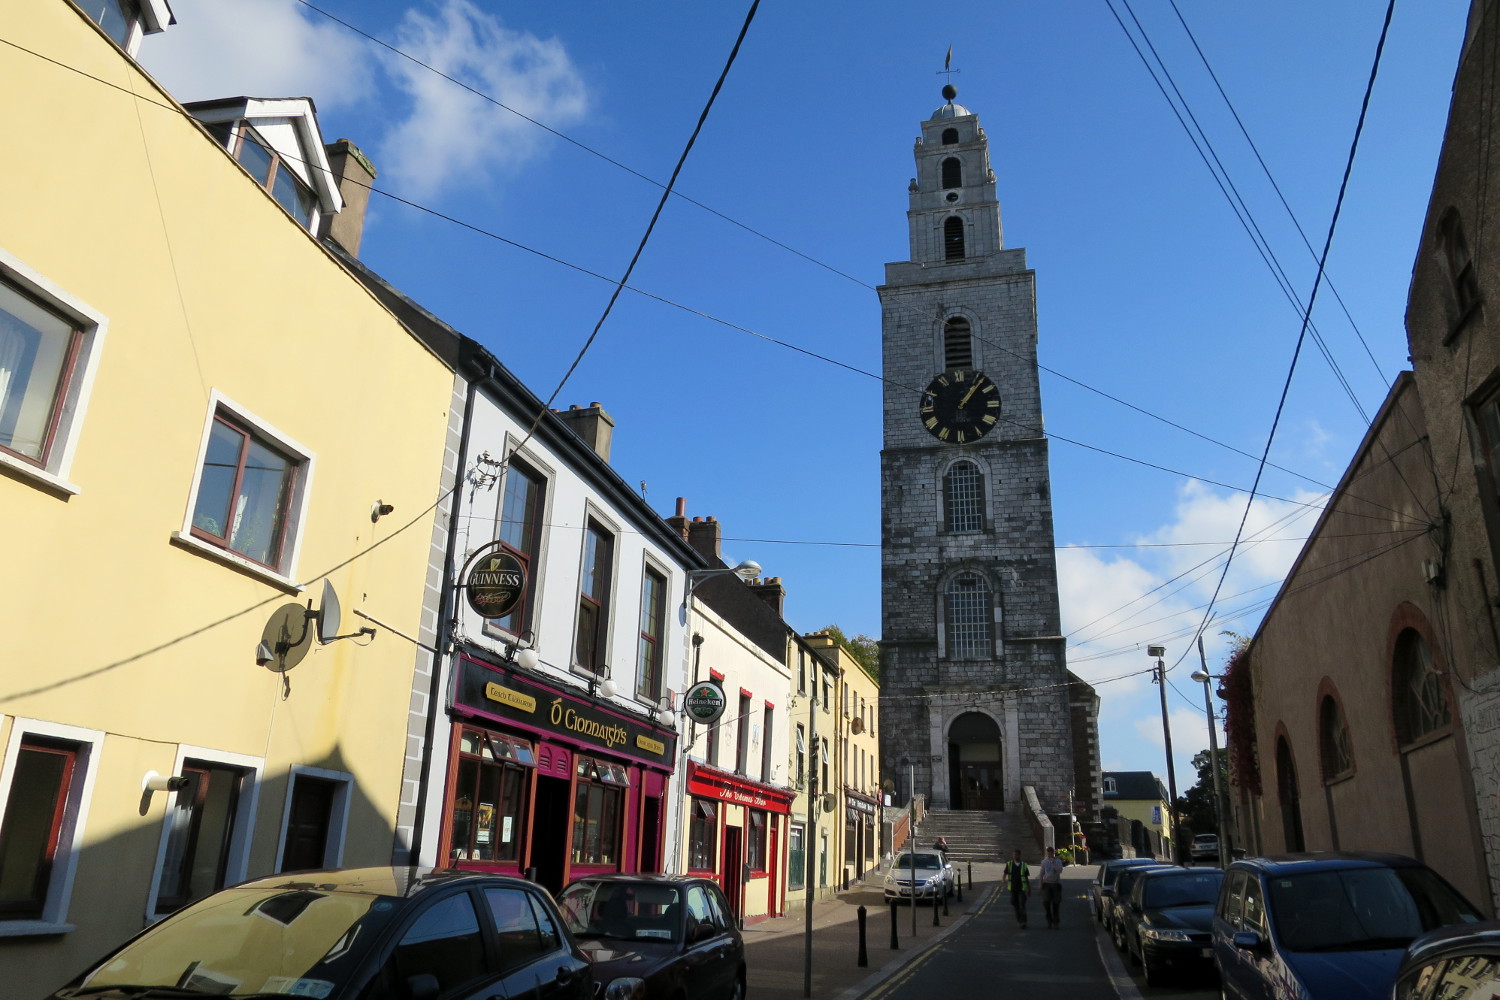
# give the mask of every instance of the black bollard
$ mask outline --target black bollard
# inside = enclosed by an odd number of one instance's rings
[[[887,907],[890,917],[890,948],[897,951],[900,947],[899,943],[897,926],[898,922],[897,917],[897,912],[894,902],[888,902]]]
[[[949,910],[948,895],[945,891],[942,898],[943,914],[945,917],[949,915]]]
[[[957,901],[962,904],[963,901],[963,878],[961,874],[956,878],[957,894]]]
[[[967,863],[968,871],[968,879],[969,887],[972,891],[973,883],[972,859]]]
[[[868,967],[867,940],[867,910],[864,905],[860,905],[857,910],[858,928],[858,967]]]
[[[940,901],[935,897],[932,904],[933,916],[932,925],[935,927],[940,926],[939,917],[939,909]]]

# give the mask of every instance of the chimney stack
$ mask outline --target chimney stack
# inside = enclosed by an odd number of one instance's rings
[[[599,402],[592,402],[587,409],[572,403],[567,410],[552,410],[606,463],[609,461],[612,439],[612,434],[615,423]]]
[[[722,563],[721,544],[721,526],[717,520],[711,517],[694,517],[688,526],[689,530],[688,540],[691,545],[714,566]]]
[[[335,177],[344,206],[340,212],[320,219],[319,237],[330,237],[354,257],[358,257],[371,186],[377,174],[375,168],[359,149],[348,139],[341,138],[325,147],[330,167]]]
[[[770,608],[779,618],[783,616],[783,608],[786,592],[780,577],[771,577],[756,580],[750,584],[752,591],[767,604]]]
[[[689,538],[688,520],[686,514],[686,501],[684,497],[677,497],[675,515],[664,519],[669,528],[675,532],[686,542]]]

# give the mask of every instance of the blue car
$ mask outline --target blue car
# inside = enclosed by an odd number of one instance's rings
[[[1214,958],[1225,997],[1243,1000],[1387,1000],[1407,946],[1422,934],[1447,925],[1478,922],[1482,914],[1443,878],[1416,860],[1401,855],[1354,852],[1329,852],[1242,859],[1229,865],[1215,909],[1212,932]]]

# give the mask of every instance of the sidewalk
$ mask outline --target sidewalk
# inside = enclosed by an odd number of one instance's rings
[[[931,904],[916,906],[916,936],[912,936],[912,907],[896,905],[898,949],[890,949],[891,916],[883,896],[883,872],[872,872],[863,883],[813,904],[812,962],[812,997],[816,1000],[852,1000],[863,995],[937,943],[978,906],[999,881],[1003,864],[986,862],[972,865],[973,885],[970,889],[968,864],[958,867],[964,879],[963,902],[950,898],[948,915],[939,917],[940,926],[934,928]],[[754,1000],[803,1000],[806,962],[804,912],[751,924],[742,932],[746,947],[747,991]],[[868,968],[858,967],[858,908],[866,907]]]

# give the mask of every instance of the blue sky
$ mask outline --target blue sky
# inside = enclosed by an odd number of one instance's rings
[[[555,405],[602,403],[617,421],[612,464],[665,516],[683,495],[690,513],[723,521],[726,559],[752,558],[787,585],[787,620],[806,632],[828,624],[879,637],[879,392],[878,375],[882,265],[907,257],[906,192],[918,123],[939,105],[944,55],[951,44],[960,102],[979,115],[989,137],[1008,247],[1024,247],[1037,277],[1043,400],[1049,434],[1064,627],[1074,671],[1099,684],[1104,767],[1164,771],[1157,690],[1142,677],[1148,643],[1166,644],[1179,786],[1207,735],[1189,647],[1241,517],[1257,461],[1265,445],[1317,268],[1281,201],[1284,197],[1314,249],[1323,247],[1386,7],[1375,0],[1220,2],[1214,0],[911,4],[764,3],[676,186],[684,196],[668,204],[630,283],[655,297],[626,292]],[[749,3],[502,4],[449,0],[172,0],[179,24],[144,44],[140,59],[182,101],[237,95],[313,97],[326,138],[349,137],[377,164],[380,189],[531,249],[535,254],[378,195],[372,203],[361,256],[396,286],[489,347],[544,399],[552,393],[605,307],[611,284],[625,270],[660,192],[619,165],[665,182],[729,53]],[[1422,0],[1396,9],[1313,322],[1365,414],[1373,414],[1406,358],[1402,313],[1467,10],[1464,0]],[[1250,634],[1316,516],[1315,503],[1346,466],[1368,423],[1311,340],[1303,348],[1273,447],[1269,469],[1246,530],[1262,540],[1236,557],[1206,635],[1211,670],[1223,664],[1222,628]],[[1298,304],[1288,301],[1131,41],[1164,64],[1262,233]],[[565,136],[553,134],[362,38],[326,15],[346,21]]]

